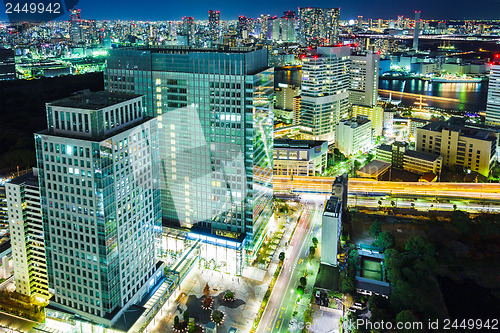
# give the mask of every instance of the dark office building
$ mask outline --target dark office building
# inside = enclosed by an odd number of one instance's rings
[[[11,80],[16,79],[15,60],[14,55],[14,51],[10,49],[6,49],[0,48],[0,80]]]

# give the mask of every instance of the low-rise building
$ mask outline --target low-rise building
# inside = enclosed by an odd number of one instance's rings
[[[274,114],[276,118],[281,120],[288,124],[292,124],[294,116],[294,106],[295,102],[294,98],[298,96],[299,92],[299,88],[295,86],[291,85],[284,84],[280,84],[278,88],[275,89],[275,96],[276,96],[274,108]]]
[[[416,128],[419,128],[424,126],[428,124],[431,121],[419,118],[410,118],[409,123],[409,131],[412,136],[415,137],[416,133]]]
[[[454,121],[448,122],[434,122],[427,125],[416,130],[416,150],[420,152],[440,155],[443,159],[443,165],[448,166],[459,166],[478,173],[487,177],[495,164],[496,151],[497,145],[497,133],[494,131],[460,124]]]
[[[372,122],[367,117],[361,116],[356,117],[356,118],[348,120],[343,120],[337,125],[335,133],[335,146],[347,156],[369,151],[372,145]]]
[[[391,163],[385,161],[377,160],[379,159],[374,159],[366,165],[361,168],[356,172],[358,177],[362,178],[366,178],[378,180],[390,169],[391,165]]]
[[[382,145],[376,148],[376,159],[390,163],[391,163],[392,167],[404,170],[418,174],[432,173],[437,174],[441,173],[442,163],[442,157],[438,155],[420,152],[408,149],[407,143],[401,142],[396,142],[391,145]]]
[[[352,111],[352,117],[364,116],[368,118],[372,123],[373,135],[378,136],[382,135],[383,128],[384,122],[384,109],[379,106],[375,106],[371,107],[359,105],[352,105],[351,109]]]
[[[321,174],[326,170],[327,164],[328,141],[326,141],[280,139],[274,139],[273,162],[273,174],[278,175],[288,175],[309,176],[313,176]]]

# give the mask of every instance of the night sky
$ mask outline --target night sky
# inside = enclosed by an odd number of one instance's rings
[[[245,1],[223,0],[180,0],[175,1],[155,0],[138,1],[128,0],[117,1],[109,0],[81,0],[77,7],[82,9],[82,18],[104,20],[102,19],[143,20],[178,20],[185,16],[192,16],[196,19],[207,19],[209,9],[220,10],[222,20],[236,19],[238,15],[245,15],[249,17],[256,17],[261,14],[280,15],[286,10],[296,10],[298,6],[329,7],[341,7],[341,20],[355,19],[359,15],[369,18],[397,19],[397,15],[405,15],[405,17],[413,17],[414,10],[422,10],[422,19],[500,19],[500,0],[422,0],[418,1],[406,0],[350,0],[337,1],[315,0],[310,1],[298,0],[249,0]],[[7,20],[3,10],[0,14],[0,20]],[[51,0],[35,0],[35,2],[42,1],[46,3]],[[63,15],[64,20],[70,15]]]

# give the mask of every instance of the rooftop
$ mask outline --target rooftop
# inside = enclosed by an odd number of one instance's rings
[[[340,122],[352,128],[355,128],[366,124],[372,121],[366,117],[359,117],[358,115],[358,117],[347,120],[344,120]]]
[[[358,176],[359,175],[368,175],[372,177],[376,177],[383,173],[391,167],[391,163],[385,162],[380,160],[374,159],[364,166],[357,171]]]
[[[82,109],[93,110],[97,110],[130,100],[140,97],[142,95],[123,93],[113,93],[105,91],[94,92],[87,91],[68,97],[48,103],[46,105]]]
[[[341,208],[341,203],[339,198],[332,196],[331,196],[325,204],[324,213],[329,213],[338,214]]]
[[[125,47],[128,49],[145,50],[150,51],[154,53],[160,53],[183,54],[196,53],[200,52],[205,53],[215,52],[232,53],[247,53],[258,50],[262,49],[262,47],[256,46],[231,47],[227,45],[221,45],[218,47],[205,48],[201,47],[188,46],[166,45],[168,46],[150,47]]]
[[[10,183],[13,184],[19,185],[24,184],[37,187],[39,186],[38,177],[38,173],[36,170],[32,170],[28,172],[11,180]]]
[[[422,127],[422,129],[438,132],[445,130],[456,132],[459,132],[461,136],[482,140],[492,141],[496,140],[495,132],[489,130],[476,128],[464,125],[457,124],[453,124],[448,122],[432,122]]]
[[[328,141],[303,140],[298,140],[282,138],[276,138],[278,139],[274,139],[274,148],[305,148],[310,149],[316,147],[321,146]]]
[[[392,146],[390,145],[384,144],[382,144],[375,149],[380,150],[382,150],[388,152],[392,152]]]
[[[440,156],[432,154],[421,152],[413,150],[406,150],[405,155],[406,155],[413,158],[424,160],[432,162],[439,158]]]

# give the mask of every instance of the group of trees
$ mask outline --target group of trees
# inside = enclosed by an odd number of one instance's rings
[[[0,311],[4,311],[8,313],[26,318],[31,320],[40,322],[44,320],[44,311],[43,307],[35,305],[30,303],[29,298],[23,295],[19,294],[15,292],[10,292],[6,290],[0,290]]]
[[[393,247],[395,243],[395,239],[393,235],[389,232],[385,231],[382,231],[382,225],[380,221],[379,220],[375,220],[371,226],[370,228],[370,232],[372,236],[376,238],[375,243],[374,241],[372,245],[379,247],[385,250],[386,249]]]

